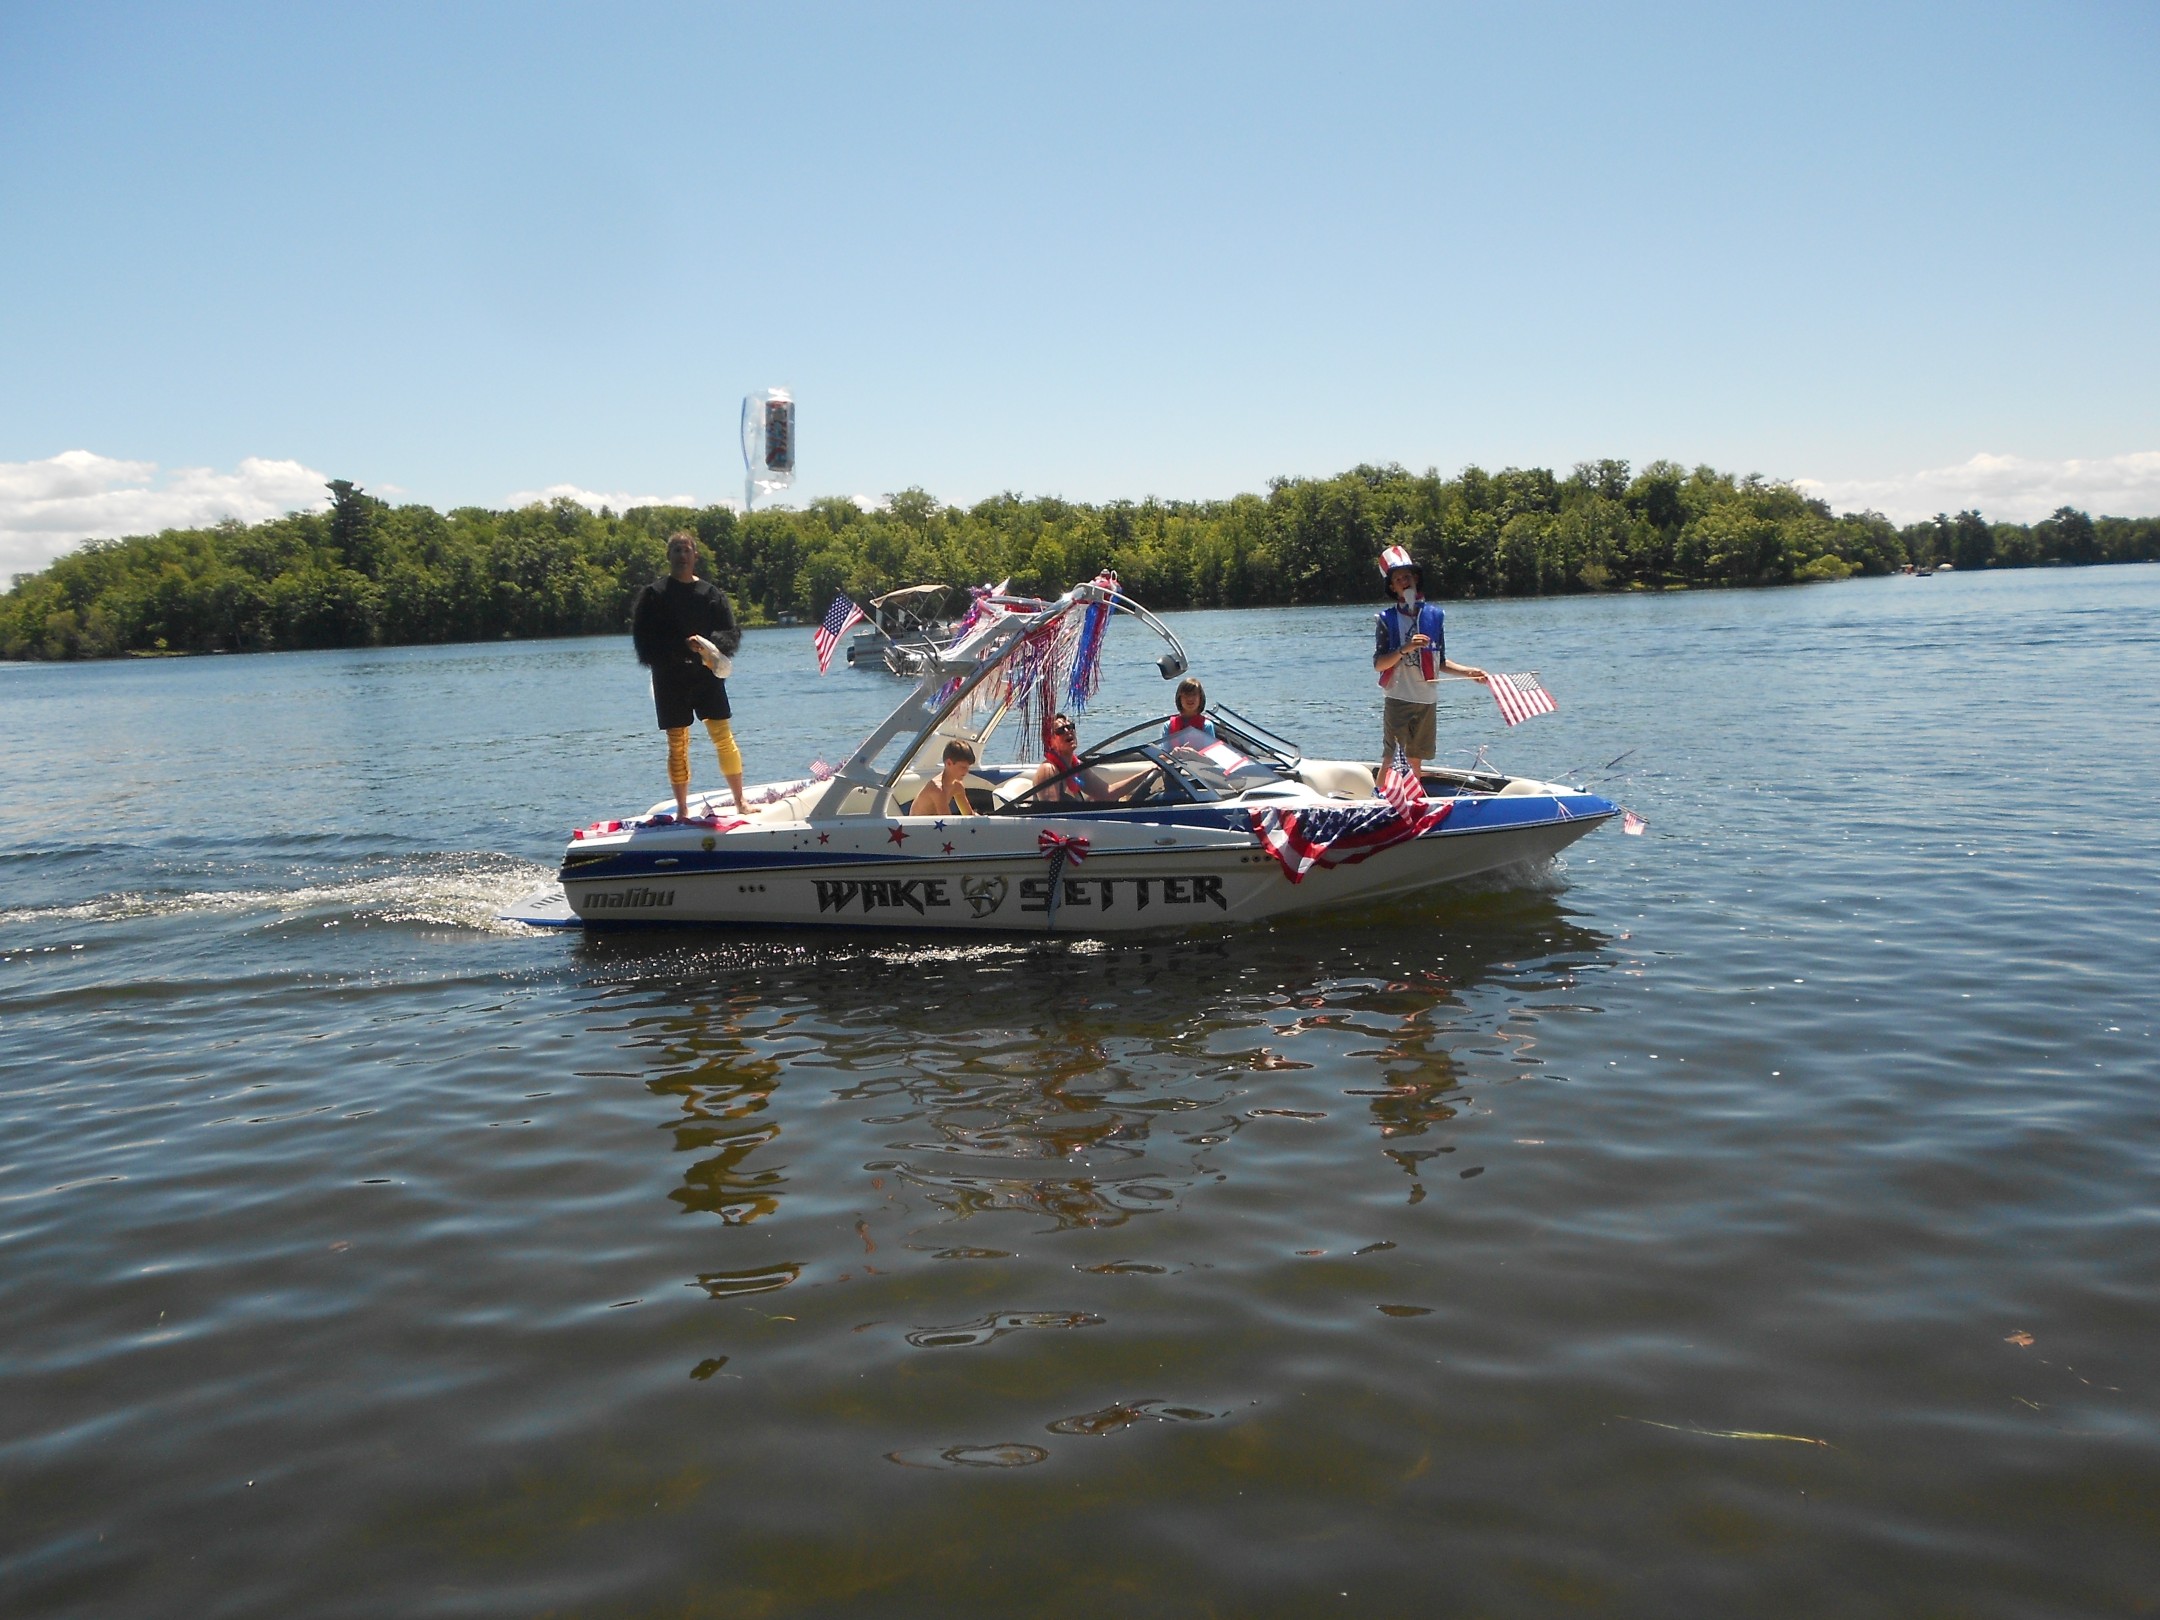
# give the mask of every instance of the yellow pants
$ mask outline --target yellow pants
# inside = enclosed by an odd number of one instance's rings
[[[743,763],[729,720],[707,718],[704,723],[715,747],[717,759],[723,775],[731,782],[742,775]],[[689,727],[667,729],[668,751],[668,774],[671,786],[679,795],[685,793],[691,778],[689,755]]]

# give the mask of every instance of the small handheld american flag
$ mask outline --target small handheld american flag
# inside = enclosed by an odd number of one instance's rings
[[[814,644],[821,675],[827,672],[833,652],[850,628],[865,619],[864,611],[843,593],[836,596],[814,634]]]
[[[1495,672],[1488,675],[1488,683],[1506,724],[1512,727],[1536,715],[1556,712],[1556,702],[1542,686],[1535,673],[1505,674]]]
[[[1420,773],[1411,770],[1405,750],[1398,744],[1388,770],[1387,780],[1381,790],[1381,796],[1389,802],[1404,821],[1414,823],[1427,806],[1428,802]]]

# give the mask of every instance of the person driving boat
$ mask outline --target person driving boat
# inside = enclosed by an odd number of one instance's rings
[[[1052,717],[1044,732],[1044,757],[1034,773],[1035,798],[1039,803],[1078,802],[1086,798],[1078,772],[1076,725],[1070,715],[1060,712]]]

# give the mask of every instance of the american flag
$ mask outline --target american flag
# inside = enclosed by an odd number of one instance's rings
[[[1535,672],[1518,674],[1490,673],[1488,683],[1507,725],[1513,726],[1536,715],[1556,712],[1556,702],[1541,685]]]
[[[1622,822],[1622,830],[1624,834],[1639,836],[1646,831],[1646,821],[1632,810],[1623,809]]]
[[[1398,744],[1381,794],[1406,821],[1415,821],[1428,805],[1421,775],[1411,770],[1405,750]]]
[[[1343,808],[1257,809],[1248,811],[1253,832],[1295,884],[1316,866],[1329,867],[1357,863],[1394,845],[1414,838],[1445,820],[1453,806],[1450,800],[1407,816],[1389,801]]]
[[[863,610],[843,593],[836,596],[814,634],[814,644],[821,674],[827,672],[833,652],[850,629],[865,618]]]

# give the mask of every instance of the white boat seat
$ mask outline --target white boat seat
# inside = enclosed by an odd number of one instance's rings
[[[1373,770],[1351,762],[1305,760],[1300,763],[1298,777],[1315,791],[1324,795],[1361,799],[1373,797],[1376,787]]]

